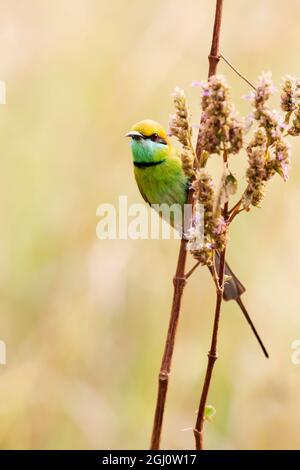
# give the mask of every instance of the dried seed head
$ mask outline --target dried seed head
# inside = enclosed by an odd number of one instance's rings
[[[290,158],[291,148],[289,143],[283,136],[280,140],[276,141],[274,148],[274,157],[275,155],[273,167],[276,172],[286,181],[288,180],[288,171],[290,162]]]
[[[214,219],[214,227],[212,233],[212,238],[214,242],[213,246],[216,250],[220,250],[221,251],[225,248],[227,240],[227,230],[228,228],[224,218],[220,215],[218,218]]]
[[[237,154],[243,145],[243,141],[245,125],[243,121],[237,117],[233,106],[230,100],[229,89],[223,76],[211,76],[208,81],[202,83],[202,112],[200,128],[199,141],[201,149],[206,151],[211,154],[213,153],[220,154],[225,149],[228,153]]]
[[[176,113],[170,116],[169,124],[169,128],[170,134],[178,138],[178,139],[183,146],[188,146],[191,140],[192,132],[192,127],[190,123],[190,112],[187,103],[184,91],[177,87],[176,87],[173,94],[174,105],[175,107]]]
[[[212,250],[222,250],[226,244],[227,234],[227,225],[219,210],[217,212],[214,210],[215,204],[215,195],[213,182],[211,177],[205,169],[201,169],[196,172],[196,177],[192,184],[194,191],[194,196],[196,203],[202,205],[204,217],[203,225],[204,231],[204,242],[200,248],[195,243],[195,237],[189,238],[190,244],[188,247],[194,256],[204,264],[210,263],[212,259]]]
[[[247,148],[248,162],[248,168],[246,173],[248,185],[242,199],[244,207],[248,209],[251,205],[258,206],[264,195],[264,190],[266,178],[266,173],[265,169],[267,156],[267,134],[265,128],[259,128],[255,133]]]
[[[272,80],[272,75],[270,71],[266,73],[262,73],[259,77],[257,85],[255,91],[250,94],[250,100],[256,111],[254,115],[255,119],[259,120],[261,115],[268,100],[273,95],[276,90]]]
[[[176,113],[170,116],[169,125],[169,133],[177,138],[183,147],[182,153],[181,154],[182,166],[186,176],[191,177],[194,173],[194,169],[195,153],[192,142],[192,131],[191,118],[185,95],[183,91],[176,86],[173,95],[175,109]]]
[[[293,122],[294,126],[286,132],[296,135],[299,129],[300,134],[300,120],[297,122],[296,111],[297,113],[296,98],[299,94],[298,81],[287,76],[282,85],[281,105],[281,109],[287,113],[285,120],[279,111],[272,111],[269,107],[267,101],[275,90],[270,73],[260,76],[256,91],[252,95],[251,101],[254,108],[253,116],[258,123],[259,127],[247,148],[248,160],[249,166],[247,172],[247,177],[248,185],[243,197],[244,207],[248,209],[250,205],[259,206],[265,192],[266,183],[277,173],[286,181],[288,177],[288,169],[290,161],[290,147],[284,135],[291,114],[296,108],[295,117]]]
[[[288,130],[288,133],[293,136],[299,136],[300,134],[300,103],[298,103],[295,110],[294,115],[293,123],[292,127]]]
[[[209,243],[199,248],[194,249],[192,245],[189,245],[189,241],[188,244],[188,249],[195,259],[200,262],[201,265],[212,266],[213,262],[213,250],[210,244]]]
[[[285,112],[290,113],[295,110],[297,102],[299,99],[300,85],[298,79],[287,75],[283,80],[281,87],[282,91],[281,96],[281,110]]]
[[[194,160],[194,156],[189,149],[190,148],[184,147],[182,150],[181,155],[182,167],[185,174],[188,178],[190,178],[195,174],[193,166]]]

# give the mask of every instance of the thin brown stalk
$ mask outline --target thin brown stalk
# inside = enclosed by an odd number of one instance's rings
[[[229,211],[228,214],[229,216],[233,213],[239,210],[242,203],[242,202],[241,198]]]
[[[210,348],[208,355],[208,362],[198,410],[196,424],[194,430],[196,449],[201,451],[203,448],[203,431],[205,416],[205,408],[211,381],[214,365],[217,358],[217,343],[222,301],[223,298],[226,246],[220,256],[220,263],[217,282],[216,281],[217,291],[217,295],[214,320],[212,338]],[[219,51],[220,34],[222,17],[223,0],[216,0],[215,18],[212,42],[209,58],[209,77],[216,74],[217,66],[220,58]],[[228,212],[228,203],[225,203],[223,211],[223,215],[226,221],[227,220]],[[225,151],[223,156],[225,165],[227,164],[227,156]]]
[[[167,335],[158,381],[158,388],[155,413],[153,425],[150,450],[159,450],[160,444],[165,406],[172,360],[179,317],[180,314],[181,300],[187,277],[185,276],[186,254],[186,240],[182,238],[177,264],[176,273],[173,280],[174,286],[173,299]],[[219,44],[222,10],[223,0],[216,0],[216,11],[213,36],[212,45],[209,57],[209,76],[216,74],[217,65],[220,59],[219,54]],[[200,159],[201,151],[199,143],[199,137],[198,135],[195,166]],[[193,190],[190,188],[188,196],[188,203],[193,203]],[[221,254],[220,269],[225,266],[225,252]],[[217,296],[221,307],[222,294]],[[219,274],[219,281],[225,277]],[[220,293],[223,288],[223,281],[221,284]]]
[[[172,306],[166,341],[158,379],[158,388],[155,412],[152,433],[150,448],[152,450],[158,450],[160,447],[160,442],[161,438],[164,412],[165,406],[172,360],[180,312],[183,291],[186,284],[187,277],[185,274],[186,259],[187,253],[186,246],[187,242],[185,238],[182,238],[178,258],[176,272],[173,281],[174,286]],[[190,189],[188,196],[187,204],[191,204],[193,200],[193,193]],[[193,270],[197,267],[196,265]]]
[[[220,58],[222,58],[227,65],[243,80],[251,87],[252,87],[252,89],[256,90],[256,87],[242,74],[238,71],[226,57],[222,54],[220,54]]]
[[[209,56],[209,70],[208,77],[212,76],[216,74],[217,66],[220,59],[219,48],[222,17],[223,0],[216,0],[216,4],[214,24],[213,34],[211,48]]]
[[[218,291],[219,287],[219,279],[215,263],[215,261],[211,267],[210,266],[210,271],[214,282],[217,289]]]
[[[208,355],[208,362],[203,386],[200,401],[194,433],[196,448],[196,450],[203,450],[203,431],[205,416],[205,409],[215,361],[217,360],[217,344],[219,324],[223,296],[224,284],[225,260],[226,249],[224,249],[221,254],[220,259],[220,266],[218,276],[218,280],[217,295],[213,331],[210,349]]]
[[[240,207],[242,206],[242,200],[241,198],[229,212],[228,211],[227,217],[227,221],[228,225],[232,222],[235,217],[241,212],[245,210],[244,207]]]
[[[185,278],[188,279],[190,277],[200,264],[200,261],[199,261],[186,273]]]
[[[167,336],[158,381],[158,390],[155,414],[154,419],[150,450],[158,450],[160,447],[160,443],[165,405],[172,359],[180,311],[182,295],[186,282],[185,274],[186,254],[186,242],[183,238],[181,241],[177,265],[176,273],[173,280],[174,286],[173,300]]]
[[[229,217],[228,218],[228,224],[230,224],[237,215],[246,210],[245,208],[242,208],[238,209],[231,213]]]

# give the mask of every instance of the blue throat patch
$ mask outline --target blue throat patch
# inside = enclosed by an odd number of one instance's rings
[[[159,164],[163,162],[167,158],[168,154],[168,146],[160,143],[155,143],[150,140],[145,140],[137,141],[133,140],[131,143],[132,150],[134,163],[135,166],[143,168],[149,166],[154,166]]]

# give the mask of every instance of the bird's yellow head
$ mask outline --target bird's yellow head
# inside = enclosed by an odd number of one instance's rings
[[[131,138],[131,145],[134,163],[153,162],[160,161],[167,156],[171,147],[170,141],[166,132],[162,126],[156,121],[148,119],[139,122],[132,126],[131,130],[125,135]]]

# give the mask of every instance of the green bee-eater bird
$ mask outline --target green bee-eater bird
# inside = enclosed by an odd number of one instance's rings
[[[182,207],[187,201],[189,181],[182,168],[182,164],[179,151],[171,145],[170,139],[162,126],[154,120],[143,120],[134,125],[126,135],[131,138],[131,147],[133,159],[134,171],[136,181],[141,194],[145,201],[151,205],[156,204],[166,204],[170,206],[174,204],[180,204]],[[245,288],[233,273],[226,263],[226,274],[232,277],[225,283],[224,290],[224,300],[236,300],[258,341],[266,357],[269,356],[258,334],[240,297],[245,292]],[[218,264],[218,258],[215,263]]]

